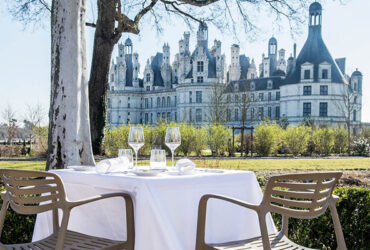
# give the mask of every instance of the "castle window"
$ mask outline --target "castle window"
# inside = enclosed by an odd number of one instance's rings
[[[192,103],[192,91],[189,91],[189,103]]]
[[[162,107],[165,107],[166,106],[166,102],[165,97],[162,97]]]
[[[149,105],[148,100],[149,99],[145,98],[145,108],[149,108]]]
[[[268,116],[271,120],[272,114],[272,108],[270,107],[268,107]]]
[[[114,74],[111,74],[111,82],[114,82]]]
[[[355,96],[354,99],[354,103],[357,104],[357,96]]]
[[[171,101],[169,95],[167,98],[167,107],[170,107],[171,105]]]
[[[251,73],[251,79],[254,79],[255,76],[254,73]]]
[[[202,91],[196,91],[196,103],[202,103]]]
[[[234,113],[235,111],[234,116],[234,120],[237,121],[239,120],[239,111],[240,110],[236,109],[235,109]]]
[[[264,101],[264,93],[259,93],[259,101]]]
[[[153,121],[153,113],[151,113],[150,116],[150,122],[152,125]]]
[[[189,109],[189,121],[192,122],[192,111],[193,110]]]
[[[309,102],[307,103],[303,103],[303,115],[304,117],[312,115],[311,114],[311,103]]]
[[[177,96],[173,97],[175,98],[174,103],[176,107],[177,105]]]
[[[268,101],[271,101],[272,97],[272,95],[270,91],[268,94]]]
[[[197,72],[204,72],[204,62],[202,61],[198,61],[197,64]]]
[[[198,76],[197,79],[197,83],[203,83],[203,77],[202,76]]]
[[[280,100],[280,91],[277,91],[276,94],[276,100]]]
[[[306,95],[311,95],[312,93],[312,87],[310,86],[304,86],[303,93],[303,95],[308,96]]]
[[[157,107],[160,107],[160,97],[157,97]]]
[[[146,86],[146,91],[150,91],[150,86]]]
[[[324,79],[328,79],[328,69],[323,69],[322,72],[322,77],[320,78]]]
[[[280,107],[278,106],[276,107],[275,108],[275,118],[278,119],[280,118]]]
[[[354,82],[354,91],[357,91],[357,82]]]
[[[232,121],[231,120],[231,110],[229,109],[226,110],[226,114],[227,118],[226,116],[228,122]]]
[[[320,102],[319,111],[319,116],[322,117],[327,117],[328,103],[326,102]]]
[[[202,122],[202,110],[200,109],[196,109],[196,122]]]
[[[320,88],[320,95],[328,95],[328,86],[326,85],[321,85]]]
[[[261,121],[264,117],[264,108],[263,107],[259,107],[259,109],[258,114],[259,112],[258,116],[259,114],[259,118]]]
[[[150,101],[150,107],[153,108],[153,98],[151,98]]]
[[[146,82],[150,82],[151,75],[149,74],[151,73],[147,73],[146,76]]]
[[[311,79],[310,72],[312,72],[308,69],[307,69],[305,70],[304,71],[304,78],[305,80],[310,79]]]
[[[270,80],[269,82],[268,80],[267,87],[268,89],[272,89],[272,84],[274,83]]]
[[[353,112],[353,121],[356,121],[357,117],[356,118],[357,114],[355,109]]]
[[[175,122],[177,122],[177,112],[174,113],[175,117]]]
[[[255,96],[252,92],[251,97],[251,101],[255,101]]]

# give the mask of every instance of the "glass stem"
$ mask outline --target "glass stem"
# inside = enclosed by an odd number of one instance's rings
[[[136,165],[136,169],[137,171],[138,163],[137,161],[138,157],[138,152],[136,149],[135,151]]]
[[[174,166],[174,150],[171,150],[172,154],[172,169]]]

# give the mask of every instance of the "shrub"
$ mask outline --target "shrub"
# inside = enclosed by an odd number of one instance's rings
[[[105,133],[105,136],[103,144],[104,149],[107,156],[117,156],[118,152],[118,149],[123,148],[131,148],[128,144],[128,142],[129,126],[122,125],[121,127],[115,128],[107,129]]]
[[[227,144],[228,140],[232,137],[232,133],[231,129],[219,124],[212,124],[207,127],[207,143],[209,147],[212,152],[212,155],[223,155],[227,149]]]
[[[276,150],[279,143],[279,141],[281,133],[281,129],[277,124],[273,123],[272,124],[263,122],[258,125],[255,130],[254,135],[254,141],[255,149],[258,154],[263,156],[267,156],[272,153]]]
[[[206,141],[207,133],[205,129],[203,128],[196,128],[195,131],[192,146],[192,150],[197,156],[201,156],[202,150],[204,150],[206,146]]]
[[[328,155],[332,152],[334,145],[334,133],[332,129],[326,128],[322,128],[315,130],[313,133],[313,141],[315,148],[315,149],[319,154]]]
[[[370,153],[370,144],[367,140],[363,138],[359,138],[353,142],[353,150],[357,155],[364,156],[368,156]]]
[[[348,249],[368,249],[370,242],[370,215],[370,190],[365,188],[357,187],[337,187],[334,192],[340,199],[337,205],[337,209],[346,243]],[[334,229],[329,209],[325,214],[317,218],[310,220],[297,219],[289,218],[289,238],[295,242],[306,247],[324,249],[337,249]],[[281,217],[276,214],[272,214],[276,225],[280,228],[281,224]]]
[[[24,155],[24,146],[20,145],[0,145],[0,157],[18,157]]]
[[[370,127],[366,127],[368,128],[364,128],[361,130],[360,137],[367,139],[368,142],[370,142]]]
[[[299,126],[293,127],[287,129],[283,132],[284,144],[289,152],[295,156],[303,153],[306,151],[310,138],[311,128],[306,126],[300,125]]]
[[[342,128],[338,128],[334,130],[334,152],[340,154],[341,154],[347,150],[348,146],[348,135],[346,129]]]

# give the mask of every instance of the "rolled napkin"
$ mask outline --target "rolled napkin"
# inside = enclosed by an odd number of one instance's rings
[[[111,173],[117,172],[121,172],[125,170],[128,166],[129,164],[129,160],[126,158],[128,157],[120,157],[116,158],[106,159],[99,162],[96,166],[96,172],[100,174]]]
[[[179,159],[181,160],[177,161],[176,166],[177,170],[181,173],[190,173],[194,171],[195,169],[195,163],[188,159]]]

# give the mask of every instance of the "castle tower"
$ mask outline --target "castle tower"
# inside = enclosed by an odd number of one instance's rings
[[[276,71],[277,61],[277,42],[276,38],[273,37],[269,39],[268,46],[268,50],[269,66],[269,75],[271,75]],[[265,70],[266,72],[266,69]]]
[[[283,70],[281,71],[286,72],[287,65],[286,64],[285,55],[285,51],[284,49],[280,49],[279,52],[279,57],[277,65],[277,69],[279,70]]]
[[[247,75],[247,79],[252,79],[257,78],[257,71],[254,59],[252,59],[251,63],[248,69]]]
[[[208,27],[206,23],[204,21],[201,25],[200,23],[199,26],[197,33],[197,42],[198,46],[202,46],[206,48],[208,47]]]
[[[138,58],[138,53],[134,53],[132,56],[133,75],[133,80],[132,78],[133,83],[133,87],[135,87],[139,88],[139,76],[140,66]]]
[[[230,81],[236,81],[240,79],[241,73],[240,58],[239,60],[240,53],[240,49],[239,45],[235,44],[234,43],[231,47],[231,62],[229,68],[229,77]]]
[[[132,54],[133,50],[133,46],[132,41],[130,38],[127,38],[124,45],[124,53],[128,55],[131,54]]]
[[[358,93],[361,94],[362,94],[362,83],[363,77],[361,72],[356,69],[357,70],[353,72],[351,76],[351,86],[353,91]]]
[[[161,74],[165,87],[170,88],[171,86],[172,73],[172,69],[170,63],[170,47],[169,45],[165,43],[163,46],[163,59],[161,67]]]
[[[190,36],[190,32],[184,32],[183,37],[184,35],[184,40],[185,52],[189,52],[189,48]]]

